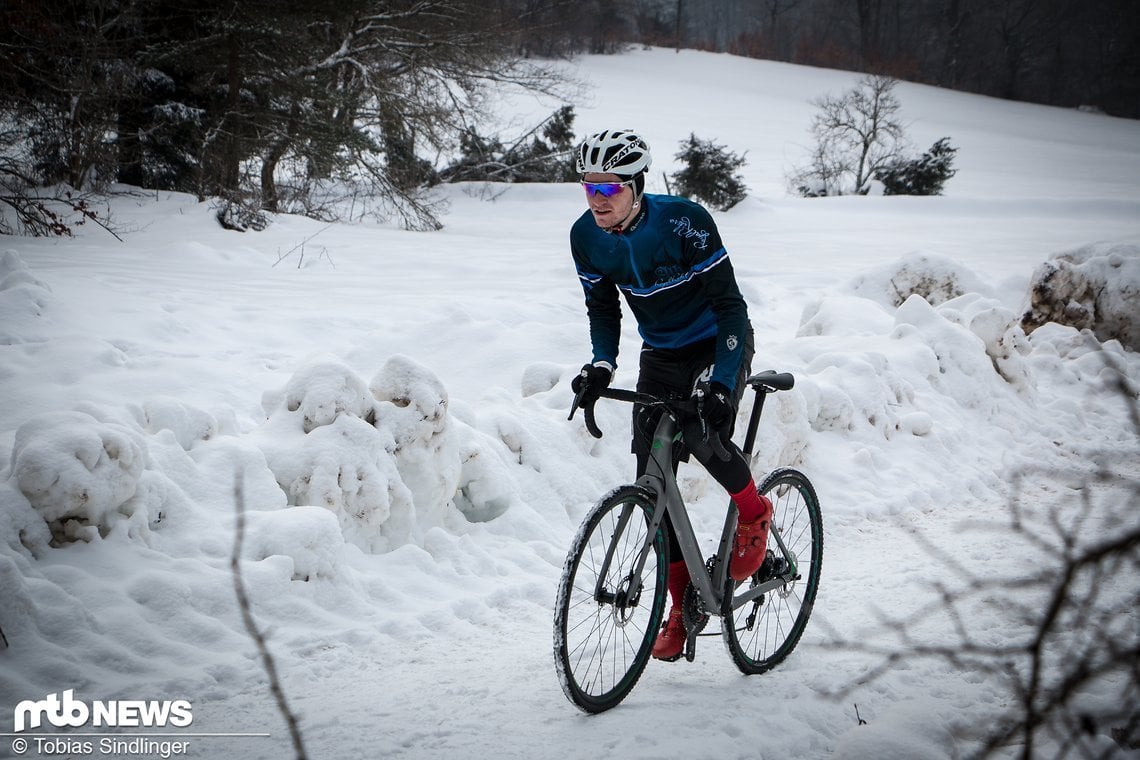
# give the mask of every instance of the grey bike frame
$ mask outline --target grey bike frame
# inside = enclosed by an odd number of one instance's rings
[[[708,571],[673,473],[673,446],[679,435],[676,419],[668,412],[660,417],[652,442],[646,473],[635,484],[655,495],[655,507],[637,563],[630,579],[633,585],[626,590],[626,602],[639,597],[642,572],[651,552],[654,539],[667,511],[670,517],[676,539],[690,574],[690,579],[703,603],[705,613],[721,615],[730,554],[737,523],[737,507],[730,501],[716,556],[722,561],[716,562],[712,575]],[[756,585],[732,597],[733,609],[741,607],[768,592],[786,584],[781,576]],[[750,417],[743,454],[749,460],[767,392],[757,388],[757,397]],[[615,595],[604,591],[603,584],[613,557],[614,541],[604,559],[595,594],[597,601],[615,602]],[[788,550],[777,527],[773,524],[771,533],[784,557],[795,567],[797,558]],[[631,504],[622,512],[614,535],[623,533],[634,511]]]
[[[626,590],[624,599],[617,599],[617,594],[604,590],[617,541],[611,542],[598,577],[594,598],[600,602],[632,604],[640,594],[640,581],[644,567],[652,550],[653,541],[668,511],[683,558],[690,571],[690,578],[707,609],[719,613],[722,598],[720,590],[724,587],[727,562],[717,562],[713,576],[708,573],[693,529],[683,503],[672,468],[673,445],[678,435],[677,423],[670,413],[661,414],[653,439],[646,473],[634,484],[654,495],[655,508],[638,559],[629,579],[632,585]],[[736,507],[730,504],[717,556],[728,557],[727,550],[735,532],[736,520]],[[636,508],[628,504],[623,511],[615,528],[615,536],[623,534]]]
[[[689,570],[691,580],[707,610],[720,612],[728,562],[718,562],[710,575],[679,491],[672,467],[673,446],[678,434],[676,420],[669,414],[662,414],[654,435],[646,472],[636,484],[656,494],[656,507],[649,525],[648,540],[640,560],[636,578],[641,578],[641,566],[647,559],[652,538],[660,527],[667,510],[683,558]],[[737,519],[736,506],[730,503],[717,553],[718,557],[728,558],[735,531]]]

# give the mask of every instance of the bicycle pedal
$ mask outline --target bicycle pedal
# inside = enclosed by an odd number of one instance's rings
[[[701,633],[708,621],[708,616],[704,615],[697,620],[693,621],[686,620],[686,636],[683,654],[687,661],[691,662],[695,660],[696,640]]]

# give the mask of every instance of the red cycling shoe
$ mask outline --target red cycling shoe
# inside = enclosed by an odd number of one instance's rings
[[[657,659],[668,661],[673,661],[679,658],[683,652],[686,636],[680,607],[674,607],[670,611],[659,635],[653,647],[652,656]]]

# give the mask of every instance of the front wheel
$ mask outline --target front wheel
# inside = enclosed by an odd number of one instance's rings
[[[784,660],[798,643],[810,616],[818,589],[822,563],[823,543],[822,517],[817,496],[812,485],[805,475],[791,468],[781,468],[770,473],[758,486],[758,492],[768,497],[773,503],[772,533],[778,530],[785,547],[782,551],[774,536],[769,536],[768,555],[757,574],[737,586],[729,578],[722,624],[725,643],[734,662],[744,674],[758,674],[768,671]],[[766,593],[744,601],[750,590],[765,583],[775,586]]]
[[[556,670],[565,695],[578,707],[590,713],[602,712],[616,706],[633,688],[647,664],[662,619],[667,593],[668,551],[663,528],[648,536],[654,503],[644,490],[634,486],[623,486],[602,499],[586,517],[568,553],[559,586],[554,623],[554,647]],[[650,545],[650,552],[638,570],[643,547]]]

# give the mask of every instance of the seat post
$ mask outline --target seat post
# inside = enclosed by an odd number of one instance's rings
[[[766,390],[760,385],[754,385],[753,388],[756,392],[756,396],[748,424],[744,446],[742,450],[746,458],[750,460],[756,437],[759,422],[762,412],[767,394]]]

